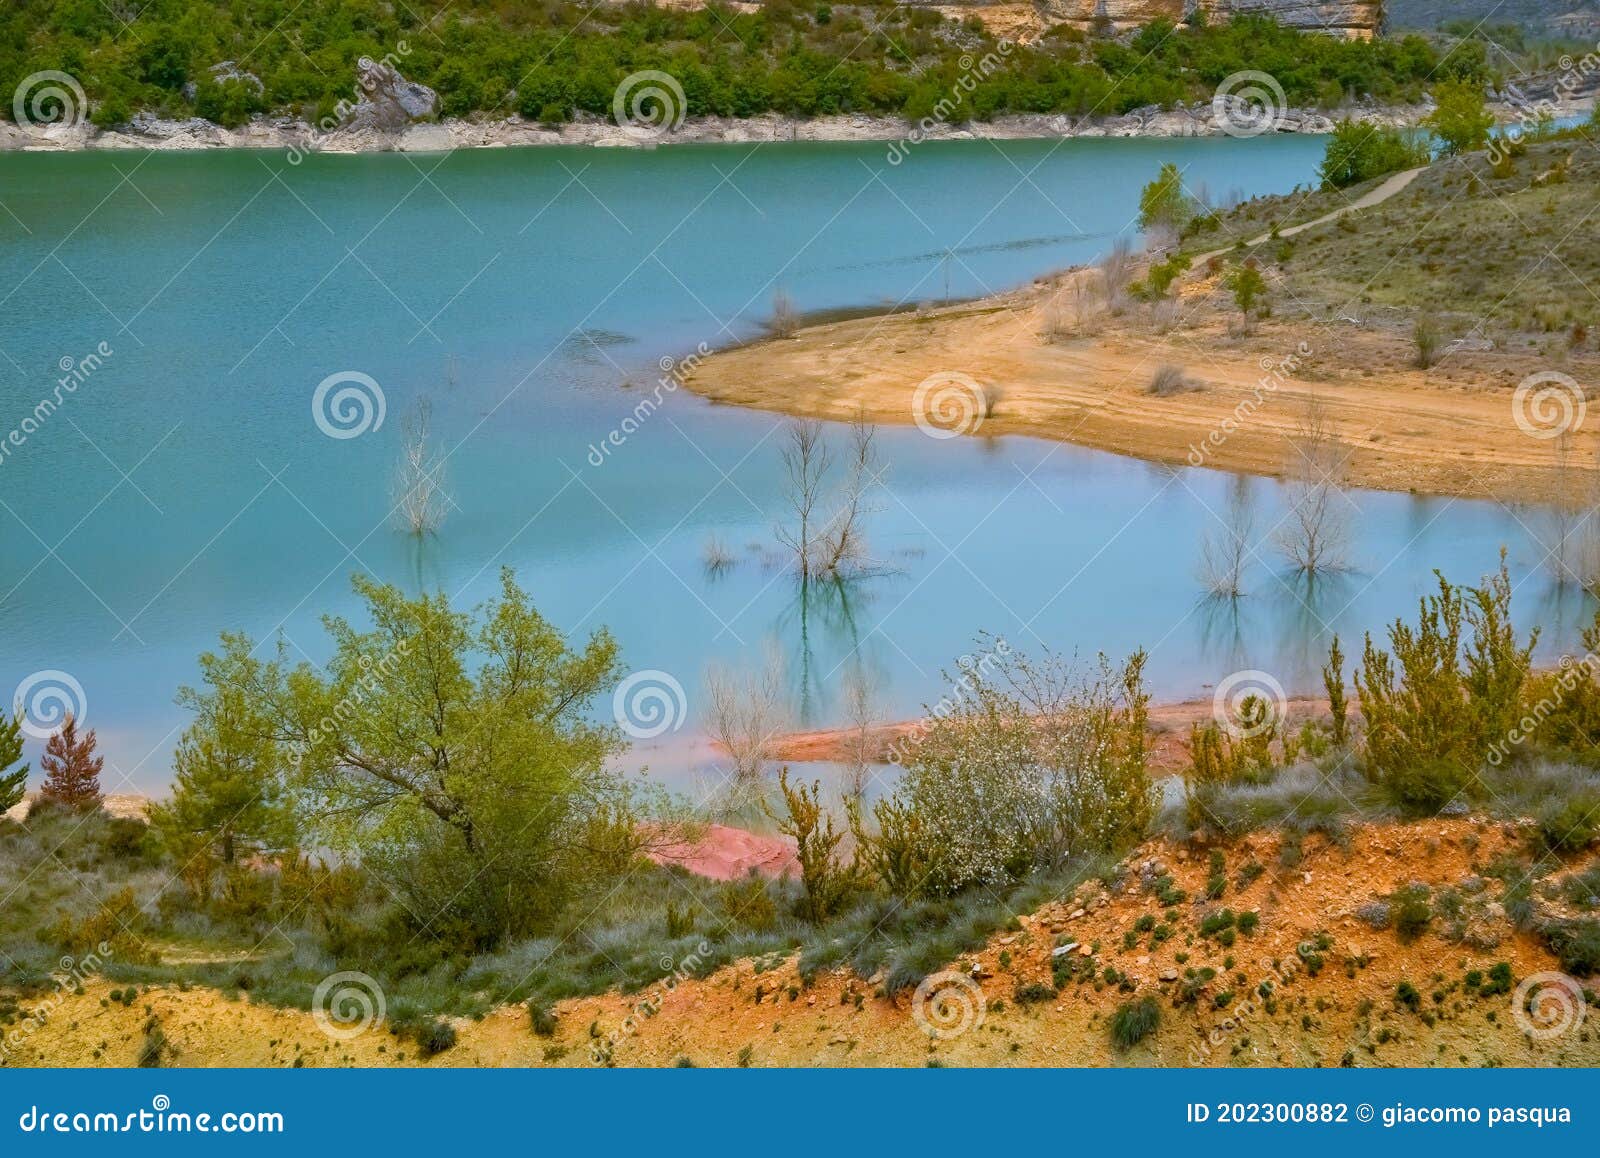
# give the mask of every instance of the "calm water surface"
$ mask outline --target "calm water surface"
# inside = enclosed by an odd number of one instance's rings
[[[1279,193],[1311,179],[1321,139],[930,143],[893,168],[878,145],[487,151],[431,156],[314,157],[294,168],[276,154],[0,156],[1,435],[18,427],[70,366],[105,344],[103,362],[0,462],[0,690],[48,668],[79,681],[119,787],[160,788],[183,716],[171,699],[221,629],[284,638],[309,660],[327,655],[320,615],[355,613],[348,580],[355,570],[473,602],[491,594],[499,566],[512,565],[546,614],[572,633],[610,627],[630,668],[669,672],[688,693],[684,729],[636,749],[635,758],[679,775],[705,755],[695,746],[702,671],[708,660],[751,661],[775,641],[788,665],[796,715],[813,727],[840,722],[840,681],[854,669],[871,678],[883,716],[904,716],[943,694],[940,673],[986,629],[1014,644],[1119,653],[1146,646],[1159,695],[1193,694],[1233,669],[1265,668],[1291,688],[1310,685],[1330,629],[1352,637],[1410,609],[1435,568],[1472,580],[1508,545],[1523,613],[1576,620],[1534,574],[1533,515],[1486,504],[1356,492],[1358,571],[1311,589],[1278,573],[1266,547],[1245,599],[1226,607],[1202,601],[1194,570],[1207,507],[1221,511],[1229,479],[1026,439],[934,441],[909,428],[882,432],[890,477],[870,534],[885,575],[803,596],[787,573],[764,563],[781,510],[775,418],[676,395],[596,467],[590,453],[656,380],[658,359],[758,334],[779,287],[804,310],[903,303],[996,291],[1101,252],[1130,229],[1139,189],[1165,158],[1214,192]],[[421,544],[385,523],[402,415],[420,394],[429,395],[455,504],[439,537]],[[354,439],[327,438],[312,419],[315,386],[340,370],[370,374],[386,396],[384,425]],[[708,575],[700,552],[714,533],[742,557],[732,569]],[[1283,509],[1280,486],[1250,483],[1263,532]]]

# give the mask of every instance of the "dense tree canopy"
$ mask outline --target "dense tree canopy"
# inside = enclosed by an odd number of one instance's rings
[[[292,111],[321,119],[352,94],[358,58],[394,56],[404,74],[439,90],[444,116],[512,114],[561,122],[580,112],[608,116],[619,81],[636,70],[664,69],[682,84],[688,115],[745,116],[770,111],[806,116],[860,111],[926,117],[996,41],[976,20],[953,22],[933,11],[880,3],[808,7],[776,0],[751,13],[724,8],[668,9],[641,3],[599,8],[556,0],[536,7],[467,0],[437,10],[365,0],[336,0],[298,5],[282,0],[154,0],[128,11],[93,0],[20,0],[0,10],[0,87],[12,93],[24,78],[44,70],[64,70],[83,87],[95,122],[113,125],[144,109],[237,125],[259,111]],[[1096,39],[1066,25],[1007,55],[1003,65],[972,87],[955,112],[963,120],[1010,112],[1120,113],[1146,105],[1208,99],[1222,79],[1245,68],[1271,72],[1295,104],[1331,104],[1353,96],[1414,100],[1434,74],[1482,78],[1481,45],[1465,41],[1442,66],[1436,50],[1421,37],[1363,42],[1290,30],[1256,17],[1206,27],[1180,29],[1162,20],[1125,39]],[[225,60],[259,80],[230,79],[211,70]]]

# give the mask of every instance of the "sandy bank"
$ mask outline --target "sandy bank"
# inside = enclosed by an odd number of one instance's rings
[[[1165,321],[1155,307],[1133,301],[1116,313],[1106,311],[1098,270],[1072,271],[978,301],[828,322],[718,353],[699,364],[685,385],[716,402],[842,421],[860,413],[878,424],[921,424],[937,436],[1018,434],[1054,439],[1179,467],[1202,466],[1265,476],[1286,476],[1298,457],[1292,442],[1315,399],[1337,441],[1346,485],[1422,494],[1537,501],[1568,492],[1600,452],[1595,422],[1579,426],[1568,440],[1535,436],[1520,427],[1530,400],[1517,398],[1518,385],[1553,366],[1535,350],[1473,349],[1426,370],[1416,369],[1409,320],[1386,320],[1359,307],[1314,320],[1267,318],[1242,333],[1222,273],[1202,267],[1182,285]],[[1182,371],[1184,389],[1157,395],[1151,385],[1162,366]],[[1596,358],[1585,354],[1560,368],[1581,383],[1594,379]]]

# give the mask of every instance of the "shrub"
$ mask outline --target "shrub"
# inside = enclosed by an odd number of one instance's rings
[[[1421,994],[1409,980],[1402,980],[1397,985],[1395,1001],[1399,1004],[1415,1012],[1421,1007]]]
[[[1113,1043],[1119,1050],[1127,1050],[1141,1042],[1158,1028],[1160,1020],[1160,1008],[1155,998],[1147,997],[1134,1001],[1126,1002],[1119,1006],[1110,1020],[1110,1032]]]
[[[856,810],[850,821],[867,864],[890,889],[951,896],[977,884],[990,887],[1017,880],[1038,866],[1058,862],[1067,852],[1120,851],[1143,838],[1154,816],[1157,794],[1147,770],[1147,695],[1142,685],[1144,653],[1136,653],[1119,671],[1104,663],[1085,671],[1049,655],[1036,663],[998,644],[951,682],[968,690],[954,710],[938,714],[904,760],[905,772],[892,794],[873,807],[879,831],[868,833]]]
[[[527,1003],[530,1020],[530,1028],[535,1035],[542,1037],[553,1037],[558,1029],[558,1019],[552,1007],[536,998],[531,998]]]
[[[842,862],[836,853],[845,833],[836,830],[833,816],[823,809],[820,802],[820,780],[808,787],[802,783],[791,785],[785,768],[780,771],[779,786],[786,807],[782,816],[768,808],[779,832],[792,838],[795,842],[802,889],[800,916],[814,924],[820,924],[840,911],[860,886],[859,861]]]
[[[1587,848],[1600,833],[1600,791],[1586,787],[1572,795],[1548,800],[1541,806],[1536,817],[1538,837],[1543,850],[1553,854],[1573,853]]]
[[[1408,885],[1389,896],[1390,912],[1396,933],[1404,943],[1414,940],[1426,931],[1433,917],[1433,911],[1429,901],[1429,890],[1423,885]]]
[[[1020,1005],[1038,1004],[1054,1000],[1057,995],[1057,991],[1053,986],[1040,982],[1033,982],[1025,984],[1020,984],[1015,987],[1013,994],[1013,1001]]]
[[[1422,314],[1414,321],[1412,335],[1415,352],[1415,362],[1418,368],[1425,369],[1431,368],[1437,360],[1438,349],[1441,339],[1440,327],[1437,318],[1430,314]]]
[[[430,1020],[414,1033],[414,1038],[422,1057],[433,1057],[454,1047],[457,1042],[457,1032],[449,1020],[440,1018]]]
[[[1590,976],[1600,972],[1600,922],[1589,917],[1549,922],[1543,930],[1545,940],[1558,959],[1562,970],[1576,976]]]
[[[1187,379],[1182,368],[1171,364],[1163,364],[1157,368],[1147,389],[1149,394],[1159,397],[1165,397],[1187,392],[1194,388]]]
[[[136,1063],[139,1068],[159,1068],[163,1066],[171,1047],[162,1027],[157,1019],[152,1016],[145,1022],[144,1035],[137,1058]]]
[[[1477,774],[1493,744],[1509,733],[1519,717],[1538,631],[1519,644],[1510,620],[1511,586],[1502,550],[1499,572],[1472,589],[1457,588],[1436,572],[1440,592],[1423,599],[1415,628],[1399,619],[1389,629],[1390,652],[1377,647],[1369,634],[1355,680],[1366,729],[1366,769],[1401,807],[1414,812],[1434,811],[1457,795],[1476,787]],[[1463,626],[1470,628],[1471,641],[1463,640]]]
[[[1358,907],[1355,914],[1357,918],[1374,930],[1382,931],[1388,929],[1391,923],[1391,909],[1388,902],[1381,900],[1374,900]]]

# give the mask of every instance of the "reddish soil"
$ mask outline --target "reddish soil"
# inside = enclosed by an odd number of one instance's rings
[[[777,878],[798,869],[792,842],[783,837],[763,835],[723,825],[711,825],[701,839],[693,844],[676,844],[655,850],[648,855],[658,863],[677,865],[699,875],[721,881],[735,880],[753,871],[764,877]]]

